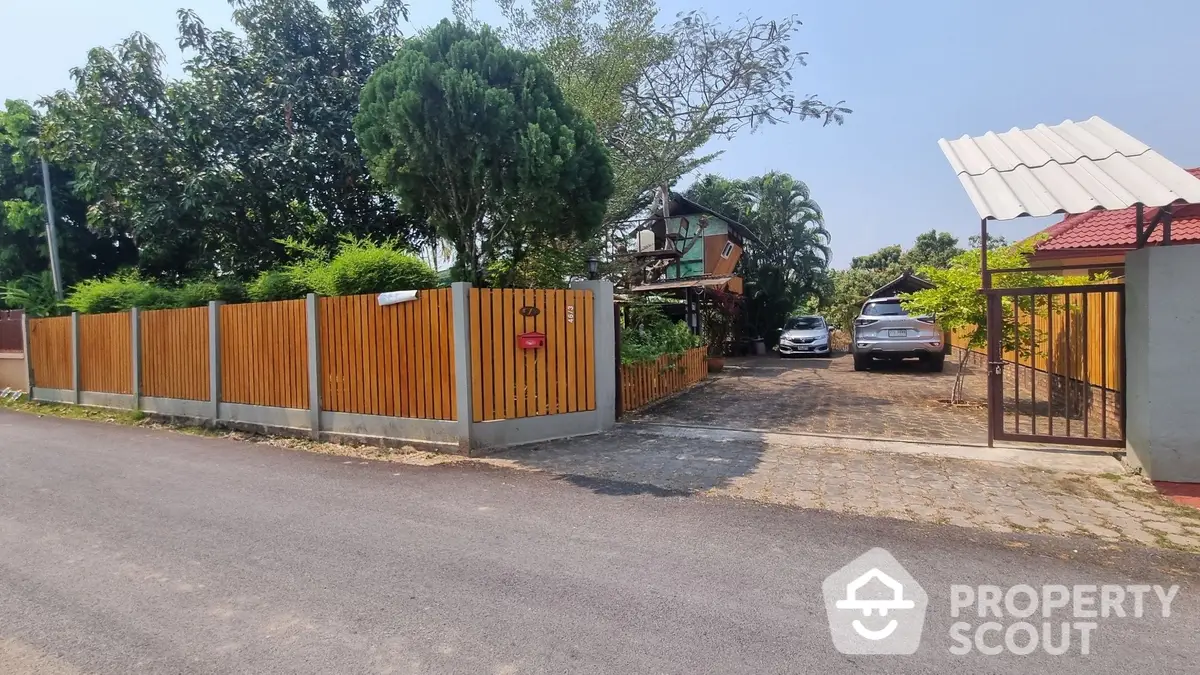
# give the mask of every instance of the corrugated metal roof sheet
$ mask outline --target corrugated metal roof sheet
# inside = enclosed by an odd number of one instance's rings
[[[1054,126],[1039,125],[1029,130],[1014,129],[1000,134],[989,132],[983,136],[938,142],[981,218],[1006,220],[1022,216],[1035,216],[1128,208],[1138,203],[1153,207],[1177,203],[1200,203],[1200,180],[1150,148],[1097,116],[1078,123],[1069,120]]]

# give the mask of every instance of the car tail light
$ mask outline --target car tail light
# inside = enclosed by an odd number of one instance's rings
[[[871,325],[877,323],[878,320],[874,319],[864,319],[860,318],[855,320],[855,325],[859,327],[863,327]]]
[[[916,316],[916,320],[922,323],[929,324],[935,324],[935,319],[931,316],[926,315],[917,317]]]

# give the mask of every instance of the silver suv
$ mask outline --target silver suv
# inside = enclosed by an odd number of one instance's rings
[[[854,322],[851,346],[856,371],[869,370],[875,359],[898,361],[907,358],[919,358],[931,371],[941,372],[944,366],[945,348],[942,331],[933,318],[928,316],[910,316],[903,307],[899,298],[871,298],[864,303],[860,315]]]

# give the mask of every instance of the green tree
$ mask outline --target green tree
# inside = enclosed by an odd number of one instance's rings
[[[731,25],[692,10],[664,27],[658,23],[658,6],[654,0],[496,0],[505,21],[504,37],[520,48],[537,52],[556,76],[567,99],[594,120],[613,161],[616,187],[605,216],[611,238],[621,241],[629,231],[625,221],[649,205],[653,191],[709,163],[720,154],[702,152],[712,138],[730,139],[743,132],[784,121],[812,119],[841,124],[849,110],[840,104],[828,105],[815,96],[795,97],[792,76],[807,55],[792,45],[801,23],[794,15],[777,19],[743,18]],[[459,0],[454,4],[458,17],[471,20],[472,0]]]
[[[537,57],[506,48],[488,27],[475,32],[462,24],[444,20],[422,38],[407,41],[392,60],[371,76],[364,88],[355,128],[375,179],[393,189],[403,204],[420,204],[441,235],[453,243],[461,278],[484,284],[488,262],[504,257],[516,268],[531,250],[559,240],[585,241],[599,228],[612,187],[612,174],[605,149],[596,136],[595,127],[564,99],[550,72]]]
[[[811,297],[824,298],[829,291],[828,275],[830,234],[825,226],[823,213],[812,197],[807,185],[785,173],[773,172],[744,180],[731,180],[712,174],[701,177],[686,194],[689,198],[750,227],[762,242],[747,242],[740,267],[746,281],[746,302],[743,309],[744,329],[773,343],[777,338],[776,329],[782,326],[789,315],[799,310]]]
[[[935,228],[918,235],[913,246],[902,254],[901,264],[904,268],[915,271],[922,268],[931,267],[943,268],[949,265],[949,261],[964,251],[958,246],[958,239],[948,232],[939,232]]]
[[[58,163],[75,171],[78,196],[89,204],[87,223],[95,230],[134,239],[140,248],[140,267],[148,276],[169,281],[218,273],[246,278],[287,258],[279,240],[294,235],[332,250],[340,234],[398,236],[415,247],[428,240],[419,215],[404,215],[384,189],[370,179],[352,127],[360,90],[370,73],[391,57],[399,43],[399,24],[408,11],[402,0],[330,0],[324,12],[311,0],[230,0],[237,31],[209,30],[192,11],[179,12],[179,43],[187,56],[182,80],[164,76],[162,50],[144,35],[134,34],[112,49],[91,49],[85,65],[73,71],[75,87],[46,98],[47,120],[41,133],[46,147]]]
[[[831,323],[849,332],[854,318],[858,316],[863,302],[879,287],[893,280],[904,271],[902,246],[897,245],[884,247],[873,253],[853,258],[849,270],[836,270],[830,273],[830,282],[832,289],[830,293],[826,313]]]
[[[874,253],[852,258],[851,269],[865,270],[890,274],[894,272],[898,274],[903,271],[903,251],[900,245],[885,246]]]
[[[968,333],[968,347],[961,352],[951,397],[952,402],[962,402],[966,358],[971,350],[984,347],[988,339],[986,320],[987,297],[979,292],[982,286],[980,249],[973,249],[955,256],[946,267],[924,267],[919,273],[934,283],[936,287],[901,296],[902,302],[909,313],[933,315],[944,330]],[[1060,276],[1041,274],[1032,271],[992,275],[993,286],[997,288],[1011,288],[1061,285],[1069,281]],[[1024,268],[1033,249],[1033,241],[1000,248],[989,248],[989,268]],[[1015,350],[1025,356],[1031,341],[1027,329],[1005,321],[1001,342],[1005,350]],[[1004,298],[1003,315],[1012,316],[1014,298]],[[1022,298],[1021,310],[1028,313],[1042,308],[1030,305],[1030,298]]]
[[[53,310],[53,283],[49,271],[49,253],[45,230],[46,219],[38,140],[43,117],[31,106],[22,101],[8,101],[0,111],[0,288],[8,288],[6,305],[18,306],[40,314]],[[136,263],[137,253],[132,241],[124,237],[98,234],[87,227],[87,205],[70,190],[76,176],[57,165],[51,165],[50,172],[63,284],[68,287],[85,278],[112,273],[121,267]]]

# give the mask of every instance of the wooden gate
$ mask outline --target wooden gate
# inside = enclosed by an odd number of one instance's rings
[[[1125,368],[1124,283],[1098,283],[1087,285],[1027,288],[984,289],[987,299],[989,439],[1118,448],[1125,448]]]

